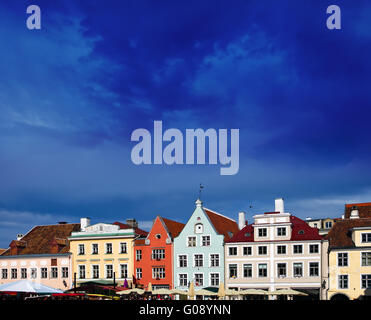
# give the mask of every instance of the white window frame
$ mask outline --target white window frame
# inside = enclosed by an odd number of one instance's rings
[[[187,236],[186,239],[186,247],[192,247],[190,248],[194,247],[197,247],[197,236],[193,235],[189,236]],[[189,238],[195,238],[195,245],[193,246],[189,246]]]
[[[221,264],[220,258],[220,254],[218,253],[210,253],[209,256],[209,267],[212,268],[219,268]],[[217,255],[218,257],[218,265],[216,266],[212,266],[212,255]]]
[[[237,256],[238,256],[238,246],[228,246],[228,256],[232,257]],[[230,252],[231,249],[235,249],[236,254],[231,255]]]
[[[120,263],[120,279],[128,279],[129,277],[129,268],[128,263]],[[123,266],[126,266],[126,277],[122,277],[123,274],[122,269]]]
[[[188,254],[183,254],[183,253],[181,254],[177,254],[177,267],[180,268],[187,268],[189,267],[189,263]],[[181,256],[185,256],[186,260],[186,266],[184,267],[185,266],[180,266],[180,258]]]
[[[209,234],[205,234],[207,235],[201,235],[200,244],[202,247],[210,247],[211,245],[211,235]],[[203,242],[204,242],[203,239],[205,237],[209,237],[209,243],[208,245],[204,245]]]
[[[210,272],[209,275],[209,286],[218,287],[220,284],[221,283],[220,272]],[[218,277],[218,284],[213,285],[212,282],[212,275],[217,275]]]
[[[197,268],[201,268],[205,267],[204,254],[202,253],[194,253],[193,256],[193,267]],[[202,266],[196,266],[196,255],[201,255],[202,257]]]

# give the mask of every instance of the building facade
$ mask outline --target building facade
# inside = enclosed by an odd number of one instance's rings
[[[288,288],[306,291],[318,299],[325,299],[325,289],[321,287],[326,285],[328,271],[327,266],[327,252],[328,242],[319,235],[317,228],[312,228],[304,221],[284,211],[284,204],[283,199],[276,199],[275,211],[262,214],[255,215],[253,223],[247,225],[237,234],[225,243],[225,271],[226,287],[239,290],[244,289],[263,289],[271,291],[278,289]]]
[[[365,204],[356,204],[346,205],[344,219],[337,221],[327,236],[330,244],[329,249],[329,284],[328,297],[330,300],[343,299],[371,299],[371,203]]]
[[[174,238],[178,236],[184,226],[184,224],[158,216],[157,216],[150,231],[145,239],[139,239],[134,242],[134,264],[136,283],[141,287],[148,288],[149,283],[151,283],[153,289],[161,289],[159,288],[173,289],[173,244]]]
[[[191,282],[193,282],[196,290],[208,287],[218,287],[220,282],[224,282],[224,241],[229,239],[239,231],[237,223],[234,220],[213,211],[202,206],[202,202],[198,199],[196,202],[196,208],[181,232],[174,240],[174,258],[173,262],[174,268],[174,287],[177,289],[186,290]]]
[[[140,237],[144,237],[148,234],[143,230],[139,229],[135,220],[127,220],[127,224],[116,222],[112,224],[102,223],[90,225],[90,218],[81,218],[81,230],[72,233],[69,239],[73,262],[73,276],[76,281],[76,285],[86,282],[104,283],[108,281],[114,282],[118,285],[124,285],[125,279],[130,286],[133,279],[134,269],[134,263],[133,259],[134,255],[134,241]]]
[[[319,230],[319,234],[323,236],[323,235],[327,235],[329,231],[330,231],[332,227],[339,219],[337,218],[330,218],[316,219],[306,218],[306,221],[310,227],[315,228],[316,228]]]
[[[61,223],[57,225],[37,226],[32,229],[25,235],[18,235],[17,240],[13,240],[7,250],[0,255],[0,268],[1,272],[0,279],[0,284],[4,284],[21,280],[28,280],[61,290],[69,290],[72,286],[72,255],[69,251],[69,243],[67,239],[72,232],[80,229],[80,224],[71,224]]]

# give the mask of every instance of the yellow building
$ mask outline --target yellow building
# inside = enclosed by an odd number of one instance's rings
[[[69,238],[70,244],[70,251],[72,254],[72,259],[73,279],[76,279],[76,286],[84,282],[107,283],[115,281],[116,285],[123,285],[126,279],[130,286],[133,279],[134,269],[134,254],[133,252],[134,240],[147,235],[147,232],[138,228],[137,222],[133,219],[127,220],[127,224],[116,222],[112,224],[101,223],[90,225],[90,218],[81,218],[81,230],[78,232],[73,232]]]
[[[331,300],[362,299],[371,299],[371,218],[367,217],[360,217],[358,213],[357,207],[354,207],[350,215],[341,220],[338,220],[332,228],[327,236],[330,244],[329,249],[329,282],[327,298]]]

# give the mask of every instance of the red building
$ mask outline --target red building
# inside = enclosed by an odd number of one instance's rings
[[[145,239],[139,239],[135,241],[134,248],[134,263],[135,277],[137,285],[147,288],[149,283],[151,283],[153,289],[158,289],[162,288],[173,289],[173,239],[179,235],[183,228],[184,224],[171,220],[157,216],[149,233]]]

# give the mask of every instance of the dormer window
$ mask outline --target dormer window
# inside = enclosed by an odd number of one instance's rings
[[[198,234],[203,233],[203,224],[199,223],[198,222],[195,226],[195,233]]]
[[[304,235],[304,230],[299,230],[298,234],[302,235],[303,233]]]

